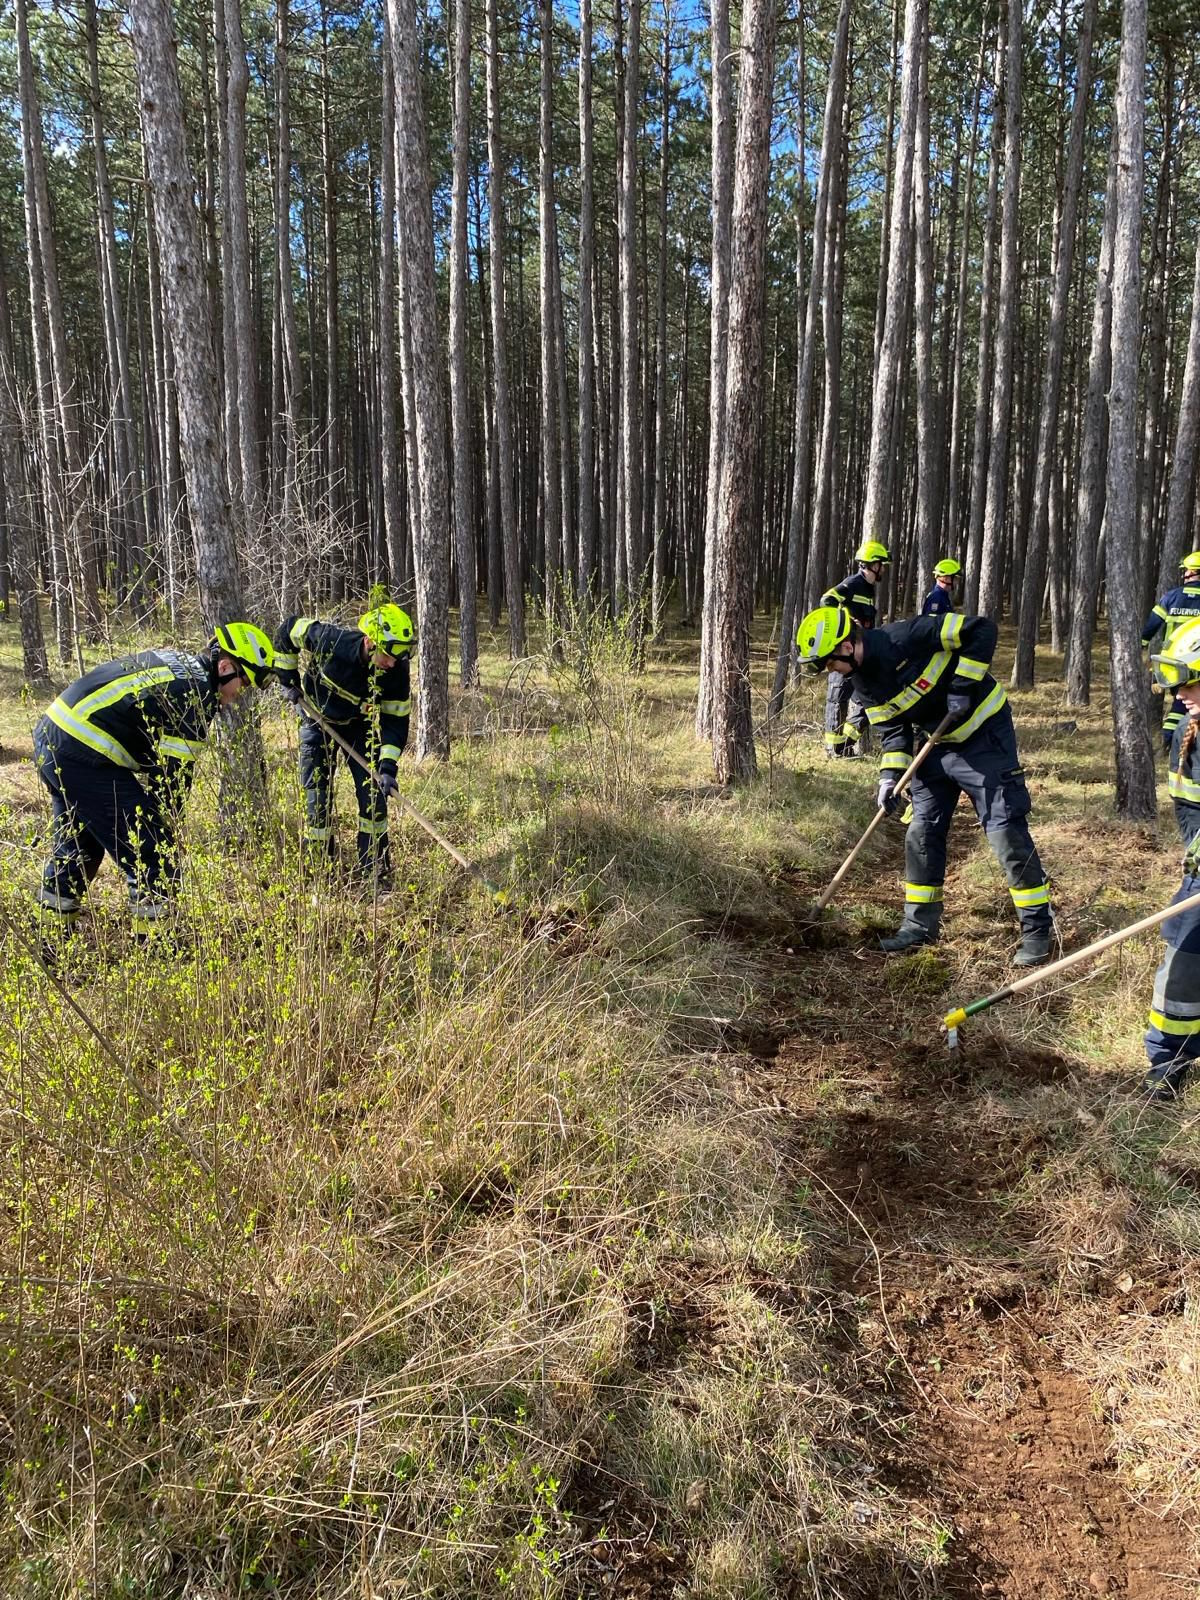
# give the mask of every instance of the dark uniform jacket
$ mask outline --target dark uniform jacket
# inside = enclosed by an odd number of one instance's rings
[[[932,733],[946,715],[949,692],[968,696],[969,713],[941,736],[945,744],[962,745],[1008,702],[1006,692],[988,671],[997,640],[997,625],[987,617],[950,613],[942,617],[925,617],[888,624],[862,635],[863,659],[850,676],[856,693],[866,704],[869,723],[879,736],[882,748],[880,771],[903,770],[912,759],[914,725]]]
[[[144,652],[96,667],[74,682],[49,706],[39,726],[39,738],[51,750],[73,760],[96,765],[111,763],[146,776],[146,781],[181,796],[190,784],[194,760],[202,749],[218,706],[214,667],[207,659],[165,648]]]
[[[1200,585],[1190,584],[1169,590],[1153,608],[1142,631],[1141,636],[1143,643],[1151,643],[1162,629],[1164,647],[1169,644],[1174,633],[1185,624],[1200,617]]]
[[[922,604],[921,616],[938,616],[954,611],[951,590],[935,583]]]
[[[1189,853],[1195,845],[1200,853],[1200,737],[1194,741],[1180,768],[1180,752],[1192,718],[1186,717],[1175,730],[1170,753],[1168,784],[1169,793],[1173,801],[1176,819],[1185,848]],[[1192,870],[1200,870],[1200,862]]]
[[[840,604],[848,609],[853,620],[862,628],[875,628],[877,613],[875,598],[875,588],[861,572],[855,572],[822,594],[822,604]]]
[[[302,679],[303,693],[325,720],[337,726],[355,723],[361,716],[371,720],[378,713],[380,745],[378,771],[393,771],[407,741],[410,710],[410,665],[407,653],[384,671],[373,666],[364,654],[364,635],[356,629],[348,629],[310,617],[294,616],[285,618],[274,639],[276,674],[285,687],[301,687],[300,652],[308,652]]]

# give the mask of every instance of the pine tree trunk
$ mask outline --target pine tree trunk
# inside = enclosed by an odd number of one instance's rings
[[[713,629],[713,757],[716,780],[723,784],[753,777],[757,769],[750,689],[750,644],[755,540],[754,516],[761,387],[767,198],[769,182],[776,15],[774,0],[746,0],[742,17],[740,102],[738,111],[734,193],[731,225],[727,427],[717,519]]]
[[[836,182],[838,173],[849,32],[850,0],[841,1],[828,79],[813,230],[813,246],[796,389],[793,435],[793,483],[787,542],[786,574],[769,715],[776,718],[781,710],[794,651],[794,640],[803,569],[804,536],[808,510],[812,449],[811,438],[817,316],[822,291],[829,295],[826,266],[830,233],[829,218],[836,213]]]
[[[1018,215],[1020,192],[1020,140],[1022,27],[1022,0],[1008,0],[1005,87],[1005,156],[1001,230],[1001,254],[996,333],[995,372],[992,388],[986,498],[980,559],[978,610],[985,615],[997,615],[1002,602],[1003,544],[1008,497],[1010,407],[1012,402],[1014,357],[1019,309]]]
[[[928,14],[923,26],[914,166],[914,231],[915,235],[914,300],[917,451],[917,480],[915,560],[906,566],[916,593],[924,593],[932,579],[936,535],[937,449],[936,426],[937,403],[933,367],[934,270],[930,191],[928,56]]]
[[[871,436],[862,531],[863,539],[888,543],[891,497],[895,414],[903,382],[904,337],[912,242],[912,189],[921,57],[925,32],[926,0],[906,0],[903,73],[900,98],[901,124],[897,150],[887,280],[887,300],[872,409]]]
[[[701,639],[698,697],[695,728],[697,739],[707,739],[712,731],[713,663],[712,638],[715,592],[716,525],[726,430],[725,426],[731,210],[733,187],[733,87],[729,0],[711,0],[712,98],[711,112],[712,244],[710,279],[709,419],[707,485],[704,528]]]
[[[620,442],[623,489],[623,517],[618,536],[624,547],[631,633],[639,649],[642,635],[642,596],[644,573],[642,538],[643,441],[641,431],[641,377],[639,351],[639,288],[641,279],[636,252],[640,86],[641,0],[629,0],[626,21],[624,64],[624,141],[618,189],[619,279],[621,367],[621,421]]]
[[[379,271],[380,323],[379,385],[381,478],[385,539],[391,585],[398,586],[405,577],[406,544],[400,493],[400,463],[397,427],[396,366],[396,215],[394,82],[389,20],[386,5],[383,9],[382,78],[380,262]]]
[[[167,0],[132,0],[130,14],[140,94],[141,119],[160,255],[167,325],[173,351],[184,468],[202,609],[208,626],[237,617],[243,610],[242,578],[238,567],[222,453],[221,420],[210,311],[192,173],[188,162],[172,20]]]
[[[503,159],[500,134],[500,62],[498,0],[486,0],[487,49],[488,191],[494,403],[494,426],[497,452],[502,543],[504,556],[505,588],[508,611],[510,656],[517,660],[526,654],[524,593],[513,484],[513,425],[508,366],[504,271],[504,206]]]
[[[1185,361],[1168,493],[1165,532],[1158,576],[1158,594],[1176,584],[1181,559],[1188,553],[1196,485],[1197,444],[1200,439],[1200,242],[1198,238],[1194,272],[1189,336]]]
[[[412,385],[415,403],[419,481],[413,488],[420,507],[417,579],[419,710],[416,757],[448,758],[450,746],[448,664],[449,514],[446,475],[446,444],[441,378],[441,343],[438,333],[430,182],[422,99],[421,58],[413,0],[389,0],[394,62],[397,133],[397,170],[404,255],[403,273],[412,334]]]
[[[280,603],[285,612],[297,603],[301,587],[300,466],[300,410],[302,379],[292,277],[291,225],[290,23],[289,0],[277,0],[275,61],[276,137],[275,193],[276,275],[283,361],[284,439],[283,506],[282,544],[284,553]]]
[[[1116,217],[1116,192],[1118,147],[1115,123],[1110,148],[1098,272],[1093,305],[1088,381],[1084,406],[1076,509],[1071,593],[1073,604],[1067,650],[1066,699],[1069,706],[1085,706],[1090,703],[1091,657],[1095,620],[1098,577],[1097,554],[1105,508],[1105,485],[1108,442],[1108,398],[1111,369],[1112,279]]]
[[[9,566],[12,583],[17,592],[24,677],[30,685],[41,690],[49,681],[49,668],[39,609],[36,554],[37,540],[30,509],[29,490],[25,469],[27,447],[21,424],[21,407],[7,317],[0,308],[0,478],[4,486],[4,506]]]
[[[1140,648],[1141,600],[1137,549],[1137,452],[1136,419],[1140,341],[1140,261],[1144,140],[1144,97],[1147,0],[1124,0],[1120,62],[1116,99],[1119,146],[1115,195],[1115,226],[1112,285],[1112,372],[1109,399],[1109,436],[1105,511],[1107,531],[1106,571],[1110,640],[1111,697],[1116,751],[1117,813],[1124,818],[1150,821],[1156,816],[1153,756],[1147,713],[1147,696]]]
[[[454,12],[453,167],[450,277],[450,380],[453,448],[453,493],[456,561],[458,573],[460,617],[460,680],[464,688],[476,686],[479,680],[476,616],[476,556],[472,494],[470,400],[468,373],[468,249],[467,224],[470,97],[470,0],[456,0]]]
[[[580,0],[579,107],[580,133],[580,195],[578,273],[578,491],[577,591],[587,605],[594,596],[596,575],[596,511],[594,482],[596,470],[595,410],[595,355],[593,346],[594,206],[592,71],[592,0]]]
[[[980,104],[984,75],[985,45],[982,35],[972,106],[971,131],[965,181],[966,185],[956,284],[952,371],[950,377],[948,462],[947,471],[946,515],[944,521],[944,543],[951,552],[960,548],[961,530],[960,510],[962,486],[961,452],[964,432],[961,419],[962,399],[962,382],[966,364],[965,323],[967,304],[967,286]],[[981,330],[981,360],[985,330]],[[943,384],[948,380],[944,369]]]
[[[538,0],[540,43],[539,146],[539,209],[540,399],[541,487],[544,522],[544,593],[549,641],[556,640],[561,616],[562,546],[562,510],[558,428],[554,251],[556,247],[553,130],[553,0]]]
[[[975,614],[978,608],[989,449],[989,419],[992,399],[995,334],[994,322],[996,230],[996,218],[1004,124],[998,112],[1005,64],[1005,14],[1002,10],[994,64],[989,175],[983,234],[983,252],[979,318],[977,370],[965,574],[965,611]]]
[[[233,309],[235,341],[238,458],[232,465],[240,479],[240,501],[250,529],[256,530],[262,509],[259,445],[258,343],[251,289],[251,256],[246,175],[246,107],[249,79],[241,15],[241,0],[217,0],[224,8],[228,65],[226,140],[228,182],[225,192],[225,230],[230,237],[230,273],[223,290]]]
[[[1051,301],[1046,337],[1029,538],[1027,543],[1018,618],[1017,646],[1011,680],[1013,688],[1033,688],[1035,673],[1035,652],[1046,573],[1051,475],[1058,456],[1057,443],[1062,370],[1083,164],[1085,126],[1091,87],[1092,36],[1098,0],[1085,0],[1078,36],[1075,97],[1068,140]]]

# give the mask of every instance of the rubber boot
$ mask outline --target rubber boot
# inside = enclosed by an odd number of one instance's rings
[[[1043,964],[1050,958],[1052,947],[1052,934],[1050,930],[1034,929],[1023,933],[1019,946],[1012,959],[1012,965],[1017,968],[1030,968]]]
[[[937,942],[937,932],[920,926],[906,919],[900,926],[894,935],[879,939],[879,949],[886,953],[902,953],[933,944]]]

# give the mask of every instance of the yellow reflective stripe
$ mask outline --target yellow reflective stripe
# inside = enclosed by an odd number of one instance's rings
[[[891,700],[867,709],[868,720],[873,725],[904,715],[916,705],[937,683],[944,673],[951,658],[951,651],[942,651],[932,657],[912,683],[900,691]]]
[[[406,716],[410,714],[411,700],[380,700],[379,709],[382,715]]]
[[[880,767],[880,772],[893,771],[903,771],[909,764],[911,757],[902,751],[884,753],[881,758]]]
[[[317,675],[324,684],[341,698],[361,712],[369,702],[357,699],[325,673],[323,669],[317,668]]]
[[[836,731],[826,731],[824,735],[824,741],[827,746],[837,746],[847,742],[847,737],[843,729]]]
[[[1149,1015],[1150,1024],[1166,1034],[1191,1036],[1200,1032],[1200,1017],[1193,1019],[1182,1019],[1168,1016],[1151,1008]]]
[[[304,646],[305,636],[309,627],[318,620],[314,617],[305,616],[297,619],[291,628],[289,636],[292,643],[298,650]]]
[[[274,659],[276,667],[281,670],[295,670],[299,664],[299,658],[298,654],[276,650]]]
[[[1048,882],[1041,885],[1031,888],[1010,888],[1010,894],[1017,910],[1050,904],[1050,890]]]
[[[1171,798],[1189,801],[1195,803],[1200,803],[1200,783],[1181,775],[1177,769],[1172,768],[1168,775],[1168,790]]]
[[[358,819],[358,832],[373,837],[381,837],[386,835],[388,830],[388,823],[386,817],[377,820],[360,815]]]
[[[88,721],[94,712],[108,707],[127,696],[172,680],[177,676],[175,669],[166,666],[143,669],[117,678],[79,700],[72,709],[78,717]]]
[[[306,825],[304,836],[307,841],[326,841],[332,836],[330,827],[320,827],[312,825]]]
[[[915,884],[906,882],[904,886],[906,903],[915,904],[927,904],[943,900],[943,887],[939,885],[927,885]]]
[[[205,740],[192,740],[175,736],[165,736],[160,740],[159,748],[162,753],[183,761],[194,761],[205,748]]]
[[[996,685],[980,704],[969,719],[942,735],[943,741],[949,743],[962,743],[968,738],[993,715],[1007,703],[1007,695],[1005,689],[1000,685]]]
[[[65,704],[61,699],[57,699],[47,710],[46,714],[60,729],[121,767],[134,771],[138,771],[138,765],[120,743],[88,722],[77,717],[73,709]]]
[[[392,744],[385,744],[381,746],[380,755],[380,761],[397,761],[400,759],[402,752],[400,747]]]
[[[940,639],[944,648],[951,650],[959,649],[963,624],[965,619],[964,615],[951,612],[946,615],[941,626]]]
[[[961,656],[956,668],[956,676],[975,681],[981,681],[987,673],[989,668],[989,663]]]
[[[1169,614],[1161,604],[1156,604],[1152,610],[1152,615],[1156,615],[1165,621],[1169,621]]]

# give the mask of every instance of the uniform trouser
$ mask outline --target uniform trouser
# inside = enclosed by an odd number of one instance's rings
[[[1177,728],[1188,716],[1187,706],[1176,696],[1171,696],[1166,702],[1161,730],[1165,748],[1169,757],[1174,735]]]
[[[336,741],[315,723],[305,721],[300,730],[300,778],[305,794],[307,824],[304,837],[314,853],[332,854],[334,845],[332,822],[332,782],[340,751]],[[387,801],[371,774],[354,762],[349,762],[358,804],[357,856],[361,870],[383,880],[390,872],[387,826]],[[364,760],[371,761],[371,740],[369,724],[362,717],[338,726],[338,732]]]
[[[1004,870],[1023,933],[1048,933],[1052,927],[1049,887],[1027,824],[1031,803],[1018,755],[1010,709],[1003,707],[962,745],[940,744],[931,751],[913,780],[911,794],[913,818],[906,835],[905,922],[931,934],[937,932],[941,919],[948,833],[960,793],[968,794],[991,847]]]
[[[45,866],[37,899],[53,926],[67,932],[75,919],[106,852],[114,858],[126,881],[136,926],[145,930],[165,916],[179,877],[172,823],[158,795],[142,784],[134,773],[111,762],[80,759],[52,746],[40,727],[34,734],[35,765],[50,795],[52,810],[52,852]]]
[[[1200,1059],[1200,910],[1193,909],[1162,924],[1165,952],[1156,973],[1145,1041],[1150,1081],[1167,1081],[1174,1087],[1180,1087],[1191,1065]],[[1200,892],[1200,875],[1185,875],[1174,903]]]
[[[832,670],[828,675],[825,717],[825,744],[827,752],[838,755],[849,754],[856,741],[864,741],[868,723],[865,704],[854,696],[850,678]]]

